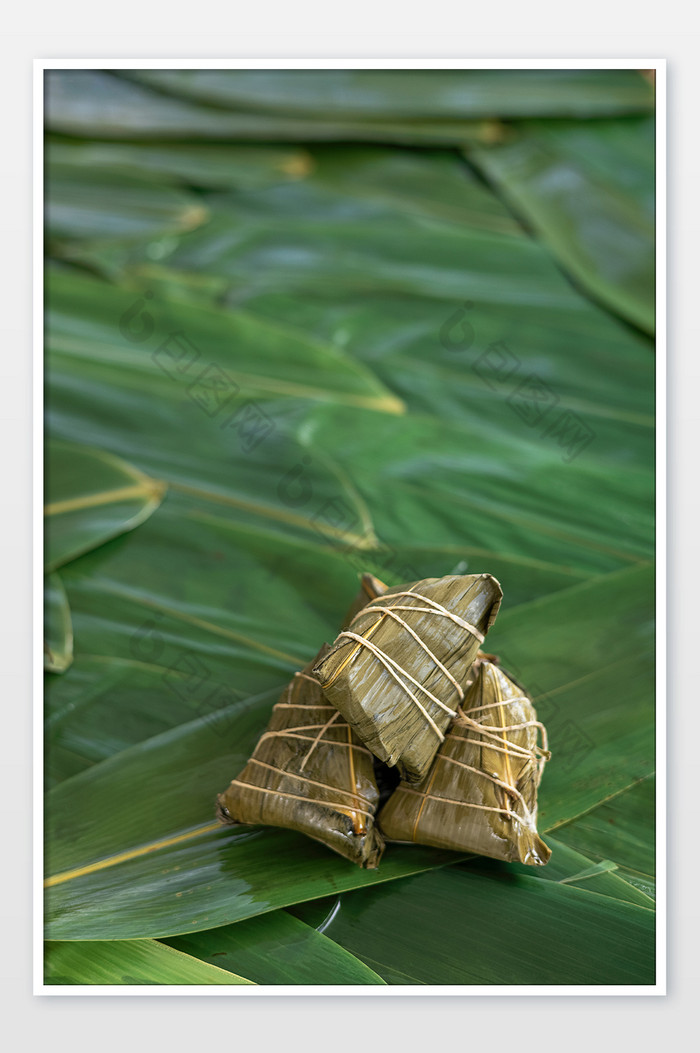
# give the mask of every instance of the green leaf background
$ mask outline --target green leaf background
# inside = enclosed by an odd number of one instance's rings
[[[46,860],[46,984],[275,985],[650,985],[655,982],[653,148],[653,89],[636,71],[55,71],[47,73],[46,403],[47,407]],[[288,676],[333,638],[364,569],[392,584],[451,573],[488,571],[501,580],[505,602],[487,645],[530,690],[553,748],[540,791],[540,826],[554,853],[542,870],[414,846],[389,845],[378,871],[363,871],[299,834],[267,828],[219,828],[213,800],[246,761]]]

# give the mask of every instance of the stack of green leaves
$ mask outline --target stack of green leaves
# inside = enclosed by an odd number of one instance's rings
[[[654,981],[654,462],[653,225],[653,89],[635,70],[429,71],[56,71],[47,75],[47,425],[56,484],[48,473],[46,760],[47,981],[52,983],[469,984],[648,984]],[[546,867],[527,867],[425,846],[393,844],[376,870],[364,869],[292,830],[216,825],[212,798],[248,760],[286,683],[335,635],[358,570],[369,568],[392,586],[433,575],[468,574],[486,566],[502,584],[509,603],[490,632],[488,647],[530,692],[553,749],[539,795],[538,827],[554,854]]]

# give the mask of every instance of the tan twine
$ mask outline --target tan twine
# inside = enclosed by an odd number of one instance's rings
[[[418,634],[396,611],[414,611],[437,614],[450,619],[483,643],[485,638],[478,629],[434,600],[419,593],[405,591],[391,595],[415,598],[429,606],[372,604],[358,612],[353,621],[371,612],[392,618],[406,630],[449,682],[459,699],[456,709],[452,709],[421,684],[374,642],[350,629],[339,634],[368,649],[419,709],[441,743],[445,742],[445,736],[406,681],[412,684],[436,705],[453,718],[453,725],[467,728],[480,737],[463,739],[468,743],[488,748],[505,755],[508,763],[511,757],[531,763],[536,768],[538,785],[545,765],[550,756],[546,730],[541,721],[533,720],[513,724],[489,725],[482,723],[470,714],[499,709],[503,718],[503,704],[531,703],[529,698],[520,695],[503,701],[499,681],[495,682],[500,700],[465,710],[460,707],[465,697],[464,689]],[[430,793],[435,771],[426,792],[402,784],[401,790],[424,797],[414,828],[414,839],[419,820],[428,799],[501,814],[506,817],[534,827],[534,819],[521,792],[513,784],[440,752],[438,758],[481,777],[502,789],[506,797],[506,807],[487,806],[465,801],[454,801]],[[521,731],[534,726],[542,739],[541,747],[538,742],[530,749],[508,738],[507,732]],[[510,805],[511,799],[524,813],[522,819]],[[505,764],[510,775],[510,763]],[[473,681],[467,681],[467,688]]]
[[[382,617],[389,616],[404,628],[450,683],[460,702],[464,701],[464,690],[446,666],[441,662],[415,630],[396,611],[408,611],[439,615],[450,620],[483,643],[485,638],[478,629],[430,597],[410,591],[392,593],[391,598],[408,596],[419,600],[429,606],[373,604],[362,609],[354,618],[351,625],[359,618],[370,612],[379,613]],[[441,743],[445,741],[445,736],[423,704],[405,682],[410,682],[439,708],[455,719],[458,710],[453,709],[438,698],[371,640],[350,630],[339,633],[339,638],[344,637],[350,639],[367,648],[382,665],[391,677],[415,704]],[[372,629],[379,623],[375,622]]]
[[[401,784],[400,791],[424,797],[413,827],[412,839],[415,840],[419,821],[428,800],[500,814],[507,820],[516,820],[520,825],[536,829],[535,818],[529,809],[522,794],[514,785],[471,765],[442,753],[438,753],[433,773],[427,790],[423,791]],[[499,709],[503,717],[503,706],[518,703],[532,704],[530,699],[523,695],[478,706],[465,710],[459,708],[452,728],[463,727],[473,731],[480,737],[474,738],[459,736],[461,741],[487,748],[533,764],[537,773],[538,786],[545,763],[550,759],[546,729],[540,720],[531,720],[513,724],[491,725],[483,724],[469,715],[487,710]],[[449,763],[481,777],[502,789],[507,796],[505,807],[487,806],[468,801],[451,799],[430,792],[434,781],[439,759]],[[537,728],[536,737],[542,736],[542,746],[536,741],[532,748],[528,748],[508,738],[506,732],[523,730],[530,727]],[[509,807],[509,797],[515,801],[515,808]],[[497,679],[496,687],[500,697],[502,692]],[[522,816],[514,810],[519,806],[522,810]]]
[[[258,741],[255,752],[248,762],[276,774],[293,779],[352,800],[324,801],[314,797],[308,797],[234,779],[232,785],[283,798],[302,801],[340,811],[369,818],[375,813],[367,808],[367,800],[363,795],[311,779],[305,775],[295,773],[260,760],[255,754],[265,740],[273,738],[289,738],[312,743],[299,765],[299,773],[303,772],[306,765],[328,729],[332,727],[337,730],[351,729],[346,722],[335,723],[342,716],[333,705],[299,703],[292,701],[292,693],[298,679],[308,680],[320,687],[319,680],[301,671],[295,673],[288,687],[286,701],[276,703],[272,709],[304,709],[333,711],[333,716],[323,724],[306,724],[265,732]],[[350,750],[350,758],[353,749],[372,758],[371,751],[351,740],[347,741],[327,740],[326,744]],[[303,731],[314,731],[316,735],[302,735]]]
[[[490,749],[533,764],[536,768],[538,785],[545,763],[550,757],[546,729],[540,721],[533,720],[512,724],[486,725],[470,715],[498,708],[504,718],[503,705],[532,702],[525,695],[503,700],[498,679],[496,685],[500,700],[464,710],[460,707],[465,697],[464,689],[418,634],[396,611],[414,611],[446,617],[484,643],[484,635],[475,627],[430,598],[418,593],[406,592],[392,593],[392,598],[406,596],[420,600],[429,606],[373,604],[360,610],[351,623],[368,613],[376,612],[382,617],[370,627],[370,633],[386,615],[404,628],[445,677],[458,697],[457,708],[453,709],[438,698],[372,641],[350,630],[338,634],[367,648],[383,666],[392,678],[416,705],[442,744],[446,737],[406,682],[410,683],[453,719],[452,728],[463,727],[474,732],[479,738],[461,737],[462,741]],[[321,710],[332,711],[331,717],[324,723],[302,725],[266,732],[260,738],[257,749],[267,738],[284,737],[311,742],[299,768],[301,774],[329,728],[348,730],[348,742],[327,739],[327,744],[347,748],[372,756],[371,751],[351,741],[350,727],[333,705],[297,703],[292,700],[292,692],[298,679],[305,679],[321,686],[317,678],[298,671],[289,685],[286,702],[277,702],[273,708]],[[424,797],[412,831],[414,840],[423,809],[429,800],[496,813],[534,827],[534,819],[521,792],[511,783],[440,752],[435,763],[440,759],[482,777],[502,789],[506,795],[506,807],[487,806],[438,796],[430,793],[435,776],[435,769],[428,788],[425,792],[403,784],[399,791]],[[370,817],[374,812],[343,802],[326,802],[233,779],[233,785],[345,811],[351,806],[353,812]],[[366,799],[356,793],[309,779],[306,775],[293,773],[266,763],[253,756],[249,763],[366,804]],[[543,741],[528,748],[508,738],[506,733],[523,730],[534,726]],[[523,810],[523,818],[509,807],[509,798]],[[304,736],[305,731],[317,733]]]

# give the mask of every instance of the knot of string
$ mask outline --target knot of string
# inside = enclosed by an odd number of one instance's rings
[[[478,706],[465,710],[459,708],[453,726],[465,727],[475,732],[480,738],[476,739],[466,738],[462,740],[473,744],[484,746],[512,757],[517,757],[535,764],[540,778],[546,762],[551,758],[546,729],[543,723],[534,719],[508,725],[487,725],[473,718],[469,714],[503,707],[504,704],[509,706],[515,703],[526,703],[531,706],[531,700],[524,695]],[[537,741],[529,748],[507,737],[504,733],[523,730],[531,727],[537,728],[536,739],[541,736],[542,744]]]

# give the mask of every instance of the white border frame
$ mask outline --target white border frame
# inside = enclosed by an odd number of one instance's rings
[[[666,59],[440,59],[376,58],[335,59],[271,58],[267,59],[156,58],[92,59],[35,59],[33,114],[33,430],[33,639],[35,660],[33,669],[34,759],[33,788],[33,903],[34,995],[185,996],[198,995],[240,997],[355,995],[363,997],[414,996],[631,996],[666,995],[667,959],[667,871],[666,867],[667,747],[667,449],[666,182],[667,110]],[[241,986],[172,985],[155,990],[139,985],[45,985],[43,979],[43,772],[44,768],[43,689],[43,484],[44,222],[43,150],[44,140],[44,73],[54,69],[567,69],[654,69],[656,74],[656,462],[656,680],[657,844],[656,983],[652,985],[501,985],[399,985],[386,987],[360,986],[275,985]]]

